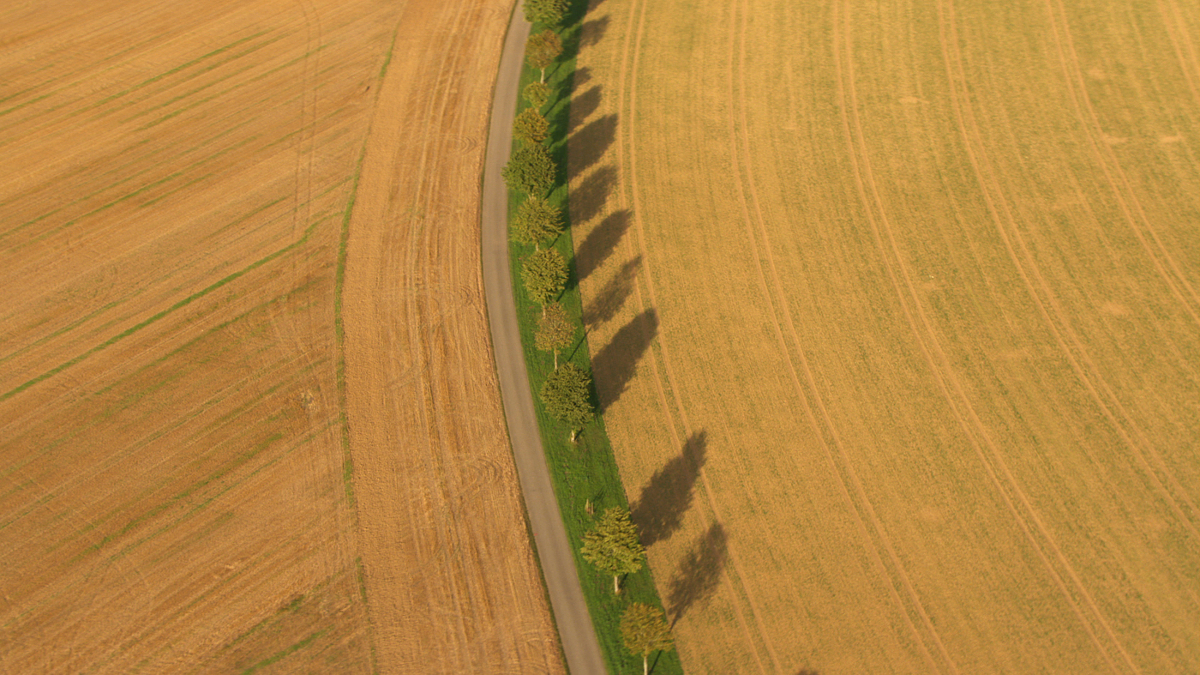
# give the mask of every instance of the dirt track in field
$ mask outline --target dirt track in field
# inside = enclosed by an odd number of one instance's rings
[[[1086,13],[1052,0],[1027,6],[945,1],[929,7],[806,6],[762,0],[696,5],[608,0],[594,3],[584,25],[569,156],[573,231],[598,389],[620,465],[689,672],[1192,672],[1200,661],[1196,596],[1200,483],[1195,408],[1200,399],[1196,194],[1200,194],[1198,63],[1191,35],[1200,25],[1195,9],[1168,1],[1130,14],[1115,4]]]
[[[0,161],[0,288],[7,300],[0,312],[0,672],[532,672],[562,672],[556,641],[525,532],[490,366],[478,278],[478,179],[491,85],[509,9],[506,3],[267,1],[189,3],[185,9],[148,1],[0,6]]]

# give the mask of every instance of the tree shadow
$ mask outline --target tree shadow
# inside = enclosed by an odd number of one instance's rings
[[[633,289],[636,276],[640,268],[642,257],[639,255],[626,262],[609,280],[596,296],[586,305],[583,311],[583,321],[586,327],[594,327],[611,320],[621,308]]]
[[[568,128],[568,133],[573,133],[581,122],[595,112],[601,102],[601,88],[598,84],[572,97],[570,102],[571,112]]]
[[[801,668],[795,675],[821,675],[818,671],[814,669],[805,668]]]
[[[610,20],[608,14],[599,18],[584,21],[581,26],[581,34],[579,47],[588,47],[598,44],[603,38],[607,30]]]
[[[579,279],[584,279],[602,265],[615,249],[627,230],[632,220],[630,211],[623,209],[609,214],[593,229],[588,234],[576,249],[575,259]]]
[[[599,214],[616,182],[617,174],[614,167],[606,165],[599,168],[581,181],[578,187],[571,190],[570,195],[571,221],[578,223],[585,222]]]
[[[591,76],[590,67],[584,66],[576,69],[573,75],[573,87],[572,91],[576,90],[583,85],[587,83],[592,79]]]
[[[681,528],[683,517],[691,507],[695,483],[706,460],[707,433],[701,430],[688,438],[683,447],[681,454],[673,458],[654,474],[631,509],[632,520],[638,526],[641,543],[647,547],[668,538]]]
[[[728,557],[726,532],[720,523],[713,523],[708,530],[699,537],[688,551],[675,574],[670,581],[667,602],[672,619],[672,627],[690,609],[707,601],[715,592]]]
[[[656,335],[659,321],[655,309],[651,308],[636,316],[616,333],[608,344],[596,353],[592,361],[600,412],[607,410],[621,395],[636,372],[636,365]]]
[[[568,143],[573,155],[570,159],[570,178],[577,176],[589,168],[601,159],[610,146],[615,142],[617,129],[617,114],[609,114],[598,118],[586,124],[572,135]]]

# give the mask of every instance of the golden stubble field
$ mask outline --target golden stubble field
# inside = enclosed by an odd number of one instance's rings
[[[573,103],[569,154],[573,232],[597,384],[624,481],[688,672],[868,673],[1191,673],[1200,669],[1200,253],[1200,13],[1194,3],[1093,4],[1083,9],[1064,2],[800,3],[754,0],[707,3],[595,0],[584,25]]]
[[[93,1],[6,5],[0,9],[0,264],[0,472],[0,672],[562,672],[557,642],[528,541],[490,363],[478,268],[478,181],[490,94],[510,6],[507,2],[278,1],[173,3]],[[413,364],[411,350],[433,356]]]

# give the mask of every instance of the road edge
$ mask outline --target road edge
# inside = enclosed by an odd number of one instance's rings
[[[508,191],[499,174],[510,154],[519,80],[530,24],[524,20],[518,2],[508,28],[495,85],[484,166],[481,206],[481,260],[487,312],[491,335],[493,355],[510,442],[536,552],[569,671],[575,675],[605,675],[607,671],[579,580],[573,554],[560,513],[540,437],[519,331],[510,268],[507,231]]]

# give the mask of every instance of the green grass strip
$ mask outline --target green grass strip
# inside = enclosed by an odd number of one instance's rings
[[[273,664],[289,656],[299,650],[307,646],[326,633],[328,629],[313,634],[268,658],[258,662],[245,670],[241,671],[241,675],[248,675],[262,668]]]
[[[510,261],[520,332],[544,449],[559,507],[575,559],[580,581],[608,671],[612,674],[642,672],[642,659],[626,652],[618,629],[622,612],[632,601],[663,607],[648,565],[636,574],[623,577],[621,595],[613,596],[611,576],[597,570],[580,555],[583,535],[592,528],[596,519],[585,510],[590,503],[597,517],[608,507],[630,508],[601,415],[585,427],[576,445],[569,444],[569,429],[547,414],[536,392],[553,368],[552,355],[535,350],[534,336],[541,307],[527,297],[519,273],[522,261],[534,248],[510,242]],[[544,111],[551,128],[546,144],[560,169],[560,177],[565,177],[570,100],[582,21],[588,3],[577,0],[559,32],[565,50],[557,65],[547,71],[546,81],[553,94]],[[560,182],[548,199],[562,209],[567,230],[552,244],[568,262],[569,269],[575,270],[566,185]],[[684,671],[676,651],[651,655],[654,675],[680,675]],[[582,303],[577,285],[573,280],[560,299],[569,316],[582,326]],[[560,355],[560,362],[569,361],[590,372],[591,368],[586,333],[574,349]],[[539,79],[539,71],[524,67],[519,88]],[[509,215],[510,222],[524,196],[510,192]],[[517,110],[518,114],[529,105],[520,97]],[[539,32],[545,28],[536,24],[531,32]],[[521,143],[514,140],[514,151]]]
[[[353,486],[353,463],[351,451],[346,399],[345,360],[345,331],[342,313],[347,249],[349,228],[366,151],[371,133],[369,124],[360,152],[351,183],[350,193],[342,220],[338,246],[338,254],[335,272],[334,321],[337,358],[335,369],[338,395],[342,445],[344,450],[343,481],[348,504],[352,510],[357,506]],[[376,80],[376,91],[372,108],[377,104],[382,83],[390,64],[399,28],[397,23]],[[372,651],[375,644],[372,638]]]

